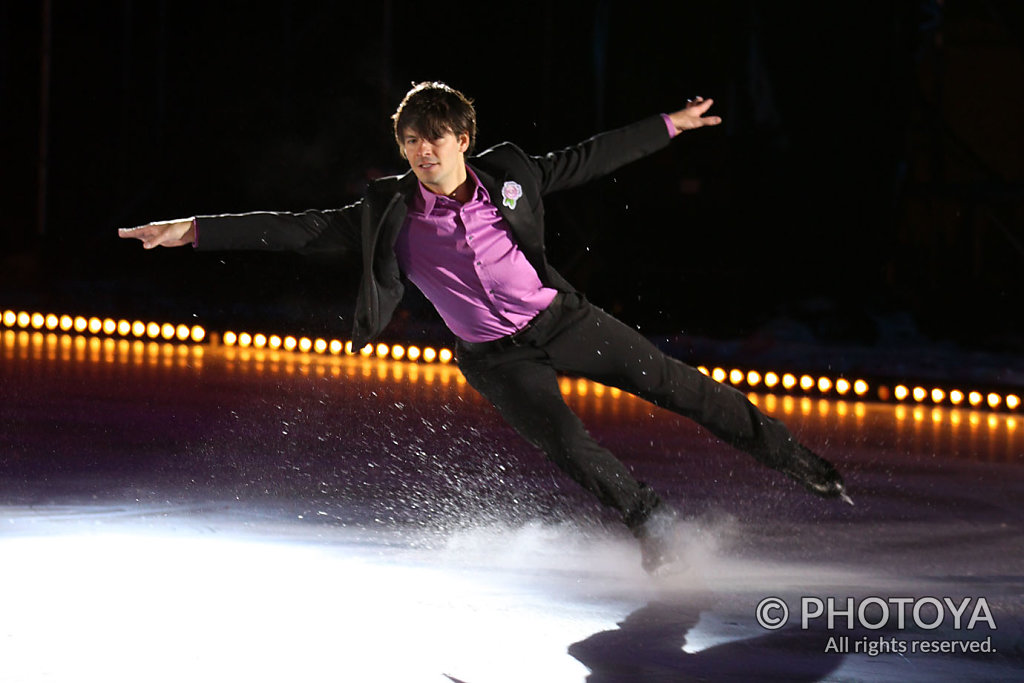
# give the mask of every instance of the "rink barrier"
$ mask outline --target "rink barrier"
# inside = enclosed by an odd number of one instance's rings
[[[6,310],[0,316],[0,325],[11,330],[47,332],[179,344],[206,344],[212,346],[338,356],[343,355],[418,363],[448,365],[455,358],[451,349],[426,346],[379,343],[356,348],[351,341],[231,330],[209,334],[201,325],[38,313]],[[983,410],[1017,412],[1022,408],[1018,394],[990,389],[936,386],[929,384],[854,377],[835,377],[805,373],[766,371],[755,369],[712,367],[701,365],[696,369],[714,380],[752,394],[760,392],[810,398],[896,403],[911,407],[928,405]],[[563,393],[580,393],[580,382],[566,378],[561,385]],[[622,392],[609,387],[609,394],[616,398]]]

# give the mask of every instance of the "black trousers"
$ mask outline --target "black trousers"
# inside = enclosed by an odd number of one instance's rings
[[[637,480],[613,454],[598,444],[563,400],[556,373],[568,373],[624,390],[695,421],[726,442],[747,452],[766,465],[775,466],[795,450],[795,441],[783,423],[760,412],[741,392],[713,380],[693,368],[663,353],[636,331],[595,306],[578,293],[559,293],[550,306],[536,317],[526,329],[509,338],[479,344],[460,342],[457,347],[458,363],[469,384],[495,405],[509,424],[528,441],[543,450],[553,462],[605,504],[617,510],[631,529],[643,523],[661,500],[653,490]]]

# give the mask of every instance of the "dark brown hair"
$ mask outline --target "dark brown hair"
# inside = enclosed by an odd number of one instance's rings
[[[472,152],[476,139],[476,113],[471,100],[460,92],[441,82],[434,81],[415,84],[407,93],[392,117],[395,137],[400,151],[404,156],[403,131],[410,130],[429,139],[435,139],[451,132],[457,136],[466,133],[469,137],[468,153]]]

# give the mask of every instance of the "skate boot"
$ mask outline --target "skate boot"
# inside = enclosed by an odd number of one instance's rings
[[[645,522],[632,531],[639,541],[641,553],[641,565],[646,572],[653,575],[659,575],[668,571],[669,567],[680,559],[677,550],[673,541],[679,519],[679,514],[674,508],[666,503],[660,502]]]
[[[809,491],[824,498],[838,498],[853,506],[853,500],[848,496],[843,479],[833,465],[802,445],[797,443],[795,451],[786,462],[776,468],[802,485]]]

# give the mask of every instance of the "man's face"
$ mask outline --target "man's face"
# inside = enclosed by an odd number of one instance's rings
[[[441,194],[450,194],[466,179],[464,154],[469,144],[469,136],[467,132],[457,136],[449,131],[439,138],[429,139],[410,129],[406,129],[402,138],[402,151],[416,177],[431,191]]]

